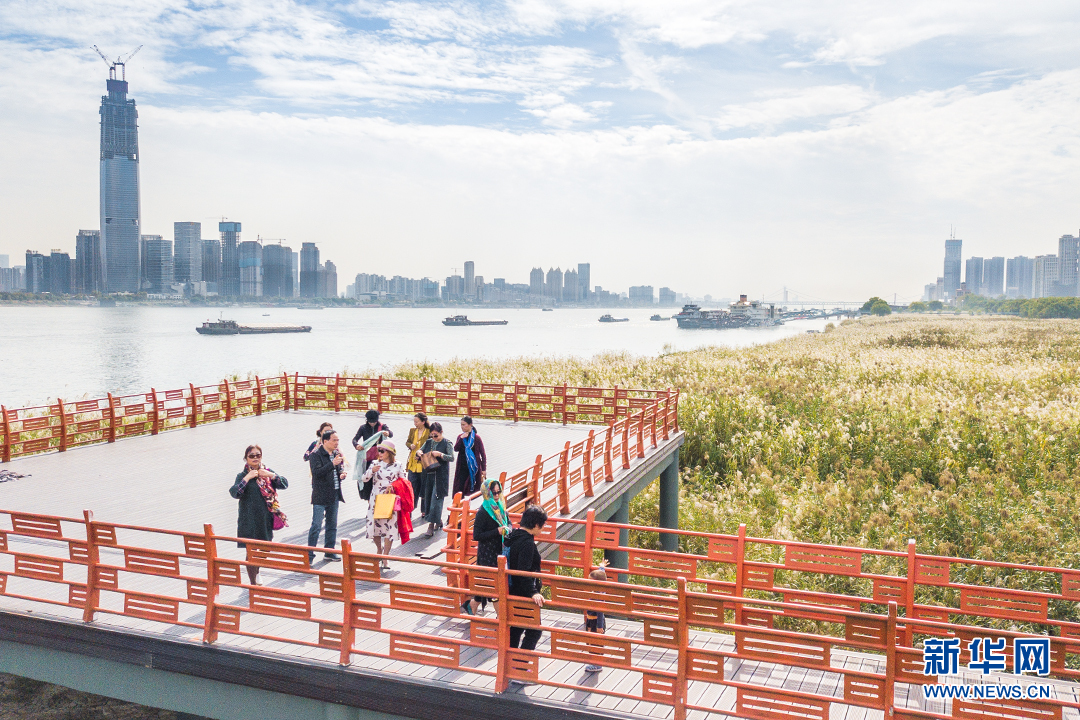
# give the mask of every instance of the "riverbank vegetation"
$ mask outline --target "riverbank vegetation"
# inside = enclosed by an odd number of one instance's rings
[[[707,349],[642,358],[614,354],[586,360],[549,359],[409,365],[393,370],[395,376],[651,387],[681,387],[680,423],[688,435],[682,451],[682,527],[733,534],[742,522],[754,536],[900,550],[913,537],[922,552],[1071,567],[1080,561],[1080,468],[1080,325],[1068,321],[894,315],[846,322],[834,331],[747,349]],[[657,499],[645,493],[633,504],[634,523],[656,525]]]
[[[1080,318],[1080,298],[1072,297],[1052,297],[1029,299],[988,298],[974,295],[965,297],[962,307],[964,311],[980,313],[991,313],[1013,315],[1028,318],[1066,318],[1075,319]]]

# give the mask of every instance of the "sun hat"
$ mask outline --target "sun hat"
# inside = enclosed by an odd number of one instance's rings
[[[396,446],[392,441],[386,440],[381,443],[377,446],[379,450],[386,450],[395,455],[396,457]]]

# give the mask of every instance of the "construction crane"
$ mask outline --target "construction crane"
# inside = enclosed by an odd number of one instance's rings
[[[121,68],[122,80],[126,80],[126,64],[142,49],[143,45],[140,45],[125,56],[124,55],[118,56],[116,60],[112,62],[95,44],[92,47],[109,67],[110,79],[115,80],[115,71],[118,66]]]

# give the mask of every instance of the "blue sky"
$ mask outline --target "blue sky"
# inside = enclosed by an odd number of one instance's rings
[[[516,2],[182,2],[10,2],[0,3],[0,128],[11,141],[0,149],[2,167],[23,169],[0,178],[0,253],[71,246],[77,229],[97,226],[96,111],[107,71],[91,44],[115,57],[143,44],[127,75],[140,110],[144,231],[169,236],[174,220],[202,220],[225,215],[245,222],[245,235],[318,242],[347,277],[359,271],[440,277],[470,258],[486,276],[525,281],[529,268],[592,262],[595,282],[615,290],[646,283],[694,293],[772,295],[786,285],[812,297],[915,296],[941,272],[942,241],[953,224],[965,240],[965,256],[1052,253],[1059,235],[1078,232],[1080,55],[1075,51],[1080,9],[1072,2],[650,2],[521,0]]]

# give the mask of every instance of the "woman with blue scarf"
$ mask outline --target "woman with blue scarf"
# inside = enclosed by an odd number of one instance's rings
[[[496,567],[503,548],[503,539],[511,533],[512,527],[503,496],[503,489],[498,479],[485,479],[480,487],[483,500],[481,507],[476,511],[473,528],[473,536],[477,543],[477,566]],[[489,597],[477,596],[462,604],[462,611],[468,614],[475,614],[478,608],[486,607]]]
[[[469,497],[477,492],[486,476],[487,458],[482,440],[477,433],[473,425],[473,419],[469,416],[464,416],[460,423],[462,432],[458,437],[454,447],[457,458],[452,496],[460,493],[465,497]]]

